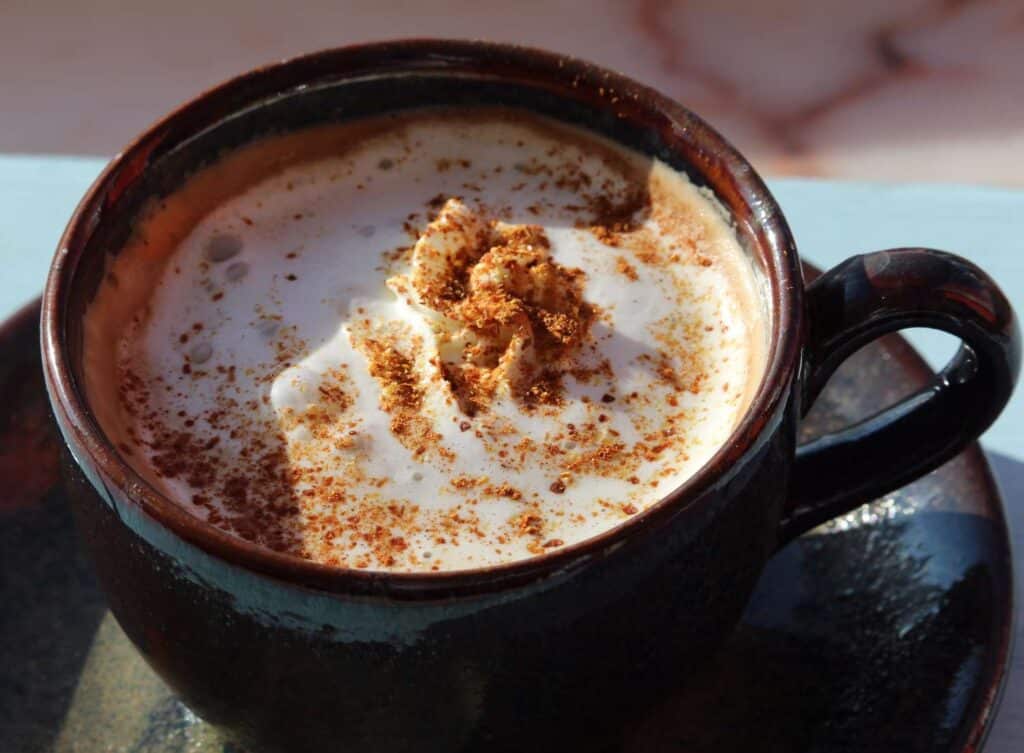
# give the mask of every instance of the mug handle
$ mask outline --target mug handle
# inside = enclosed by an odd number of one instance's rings
[[[930,327],[962,338],[961,347],[947,366],[927,386],[893,406],[839,432],[825,435],[798,447],[788,502],[780,522],[779,545],[822,523],[912,481],[944,463],[981,435],[1002,411],[1012,392],[1020,370],[1021,342],[1018,324],[1008,300],[991,278],[971,262],[952,254],[927,248],[900,248],[852,257],[814,280],[806,289],[807,334],[803,373],[802,411],[804,415],[838,366],[862,346],[885,334],[908,327]]]

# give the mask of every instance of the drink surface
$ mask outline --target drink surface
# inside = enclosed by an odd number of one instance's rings
[[[224,158],[151,209],[109,271],[86,320],[86,388],[102,426],[134,468],[177,503],[228,532],[268,547],[336,566],[382,570],[421,571],[473,568],[535,556],[599,534],[636,515],[688,479],[728,440],[762,376],[766,334],[757,277],[718,204],[674,170],[587,133],[515,111],[481,109],[414,112],[269,139]]]

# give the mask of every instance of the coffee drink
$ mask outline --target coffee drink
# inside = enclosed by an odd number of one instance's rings
[[[692,476],[729,438],[761,381],[768,328],[759,278],[717,201],[676,170],[583,130],[510,109],[466,108],[412,111],[261,139],[218,160],[148,208],[127,245],[114,256],[85,321],[85,387],[103,430],[140,475],[182,507],[221,529],[270,548],[338,567],[399,571],[472,569],[544,554],[602,533],[652,505]]]

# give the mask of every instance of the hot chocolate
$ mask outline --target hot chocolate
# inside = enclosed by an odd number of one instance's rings
[[[135,469],[172,499],[215,526],[268,547],[335,566],[400,571],[450,570],[490,565],[535,556],[596,535],[652,505],[695,473],[728,439],[761,379],[767,328],[757,276],[717,202],[678,171],[586,132],[516,110],[415,111],[265,139],[219,160],[152,207],[111,267],[86,319],[86,387],[100,423]]]

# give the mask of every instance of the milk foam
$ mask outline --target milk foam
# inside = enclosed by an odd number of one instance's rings
[[[171,252],[148,299],[117,337],[118,406],[100,419],[134,466],[193,513],[249,540],[333,565],[385,570],[450,570],[519,560],[584,540],[625,521],[692,476],[728,438],[749,402],[763,367],[764,330],[755,277],[725,217],[682,174],[584,134],[499,114],[468,118],[424,114],[395,121],[341,156],[291,166],[213,208]],[[557,401],[531,406],[507,390],[470,416],[444,378],[437,323],[419,300],[396,291],[394,280],[412,272],[412,247],[437,220],[442,203],[455,198],[475,222],[540,227],[554,265],[581,272],[583,298],[597,313],[579,347],[562,363]],[[416,400],[403,420],[395,417],[379,358],[391,358],[409,373]],[[87,328],[87,350],[115,325],[102,317],[104,299],[122,293],[105,283]],[[639,187],[644,198],[629,218],[601,216],[602,198],[633,200]],[[113,267],[123,288],[133,258],[125,252]],[[90,396],[102,402],[103,380],[86,378]]]

